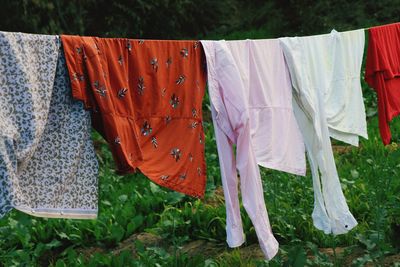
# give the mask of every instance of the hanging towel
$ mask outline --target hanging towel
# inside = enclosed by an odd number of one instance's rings
[[[64,57],[60,47],[61,43],[58,37],[54,36],[0,32],[0,216],[4,216],[10,209],[15,208],[35,216],[46,217],[88,219],[97,217],[97,179],[98,165],[90,135],[90,114],[83,109],[82,103],[73,101]]]
[[[336,168],[329,136],[353,145],[358,145],[358,135],[367,138],[365,110],[363,103],[360,81],[360,71],[364,46],[364,30],[359,30],[339,33],[333,30],[330,34],[304,37],[280,38],[281,43],[290,72],[293,89],[294,99],[293,104],[296,117],[302,132],[309,158],[313,178],[314,196],[315,194],[314,210],[312,216],[316,227],[326,233],[340,234],[345,233],[358,224],[350,212],[343,194]]]
[[[205,87],[206,74],[203,65],[204,57],[199,41],[171,41],[121,39],[69,36],[62,37],[74,98],[83,101],[85,108],[92,111],[93,127],[108,141],[116,163],[118,173],[123,174],[133,172],[137,168],[152,181],[162,186],[196,197],[202,197],[205,191],[206,173],[204,150],[204,134],[202,122],[202,103]]]
[[[233,247],[240,246],[245,241],[240,213],[237,168],[240,174],[240,182],[243,204],[252,221],[256,231],[260,245],[267,259],[271,259],[276,255],[279,245],[272,232],[264,200],[262,183],[258,164],[270,168],[301,175],[305,174],[305,161],[304,144],[293,113],[291,101],[292,96],[289,76],[278,40],[269,40],[257,41],[247,40],[245,41],[202,41],[207,60],[208,76],[208,85],[214,126],[221,169],[221,175],[224,191],[227,214],[226,226],[228,246]],[[237,145],[235,158],[233,145]]]
[[[389,123],[392,119],[400,114],[400,23],[391,24],[375,27],[369,29],[369,39],[366,63],[365,79],[369,86],[375,89],[377,94],[378,102],[379,129],[382,140],[385,145],[389,144],[391,140],[391,135]]]

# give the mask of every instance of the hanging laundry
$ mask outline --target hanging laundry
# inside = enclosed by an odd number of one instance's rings
[[[313,212],[312,216],[316,227],[326,233],[340,234],[346,233],[358,224],[350,212],[343,194],[336,168],[329,136],[352,145],[358,145],[358,135],[367,138],[365,109],[364,109],[360,80],[360,73],[365,39],[363,30],[359,30],[339,33],[334,30],[329,34],[305,37],[280,38],[285,57],[289,67],[293,88],[294,99],[293,103],[295,114],[304,138],[312,172],[315,199]]]
[[[109,144],[117,166],[117,172],[123,174],[134,172],[136,168],[154,182],[162,186],[196,197],[202,197],[205,191],[206,173],[204,150],[204,135],[202,121],[202,102],[205,86],[206,75],[203,65],[204,55],[197,41],[177,41],[139,40],[68,36],[62,36],[63,43],[72,86],[72,93],[75,99],[83,101],[86,109],[91,109],[93,126],[105,139]]]
[[[90,134],[90,114],[83,109],[82,103],[72,100],[66,65],[59,38],[55,36],[0,32],[0,216],[4,216],[10,209],[14,208],[35,216],[46,217],[88,219],[97,217],[97,178],[98,166]]]
[[[283,53],[278,40],[265,40],[227,41],[226,43],[240,73],[244,86],[244,103],[248,109],[250,117],[250,126],[252,145],[258,164],[266,168],[274,169],[298,175],[305,175],[306,171],[305,154],[304,142],[293,112],[292,103],[292,94],[290,76],[284,58]]]
[[[238,194],[238,178],[236,167],[239,171],[243,204],[253,223],[262,249],[267,259],[272,259],[278,250],[278,243],[273,235],[264,201],[262,181],[257,163],[265,167],[301,175],[305,175],[305,161],[304,144],[293,113],[291,101],[292,94],[289,76],[278,40],[248,41],[202,41],[206,54],[208,70],[208,85],[211,103],[212,114],[218,150],[227,212],[227,241],[230,247],[240,246],[245,241],[242,226]],[[236,157],[235,159],[233,145],[236,145]]]
[[[365,79],[369,86],[375,89],[377,94],[378,102],[379,129],[382,140],[385,145],[389,144],[391,140],[391,135],[389,123],[392,119],[400,114],[400,23],[396,23],[375,27],[369,29],[369,39],[366,63]]]

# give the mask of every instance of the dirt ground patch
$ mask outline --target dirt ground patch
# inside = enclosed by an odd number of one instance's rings
[[[150,233],[141,233],[139,234],[134,234],[119,244],[115,249],[108,251],[102,248],[94,247],[82,249],[79,252],[83,254],[86,259],[90,258],[94,253],[107,253],[111,252],[114,255],[118,255],[124,251],[130,251],[134,257],[137,257],[135,242],[140,241],[144,247],[163,247],[171,253],[176,249],[172,246],[167,246],[165,241],[163,241],[161,237]],[[179,248],[178,252],[184,254],[191,256],[201,255],[206,258],[217,258],[225,253],[232,251],[224,244],[220,244],[203,240],[195,240],[186,243]],[[352,262],[358,258],[364,256],[364,250],[360,248],[352,248],[338,247],[335,249],[336,255],[336,259],[340,262],[340,266],[347,267],[352,266]],[[238,249],[241,256],[245,259],[264,259],[264,256],[258,244],[252,244],[248,246],[243,246]],[[400,254],[388,256],[382,259],[379,266],[382,266],[386,267],[400,265]],[[319,252],[328,256],[334,262],[334,253],[333,248],[320,248]],[[376,266],[376,263],[368,263],[364,266],[371,267]],[[309,252],[308,259],[312,260],[316,257]]]

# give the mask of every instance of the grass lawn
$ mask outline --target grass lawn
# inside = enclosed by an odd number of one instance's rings
[[[400,150],[397,144],[400,140],[400,119],[396,119],[392,125],[394,144],[384,147],[379,138],[376,114],[368,119],[369,140],[362,140],[359,148],[334,143],[335,158],[343,189],[350,208],[360,224],[348,234],[339,236],[326,235],[312,226],[311,215],[313,204],[313,193],[310,173],[305,177],[290,175],[280,172],[262,169],[265,197],[273,230],[281,245],[279,254],[270,262],[264,261],[252,223],[243,209],[242,216],[247,241],[244,246],[234,249],[228,248],[225,242],[225,208],[212,123],[206,121],[206,153],[208,168],[207,194],[204,200],[197,200],[159,187],[140,174],[120,176],[114,174],[112,157],[106,144],[94,133],[94,139],[101,167],[99,181],[99,216],[97,220],[72,220],[35,218],[15,210],[0,220],[0,262],[5,266],[213,266],[389,266],[400,265]]]

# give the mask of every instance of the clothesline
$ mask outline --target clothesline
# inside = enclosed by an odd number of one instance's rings
[[[97,185],[98,165],[90,136],[91,124],[108,143],[119,174],[127,174],[138,169],[153,182],[176,191],[200,198],[204,195],[206,180],[202,104],[207,80],[227,213],[227,242],[230,247],[240,246],[245,240],[241,221],[238,186],[239,180],[243,204],[255,228],[262,249],[267,259],[271,259],[277,253],[279,245],[273,234],[264,200],[262,183],[259,166],[299,175],[306,175],[305,150],[310,163],[315,199],[312,217],[315,227],[327,233],[344,234],[358,225],[345,200],[334,160],[330,137],[358,147],[359,137],[368,138],[365,111],[360,81],[361,66],[365,44],[365,29],[300,37],[286,37],[274,39],[225,41],[192,41],[154,40],[43,35],[0,32],[0,185],[0,217],[14,208],[35,216],[65,218],[94,219],[97,215]],[[391,140],[389,121],[400,112],[400,23],[368,28],[369,40],[365,78],[369,86],[374,88],[378,96],[379,127],[384,144],[388,144]]]

